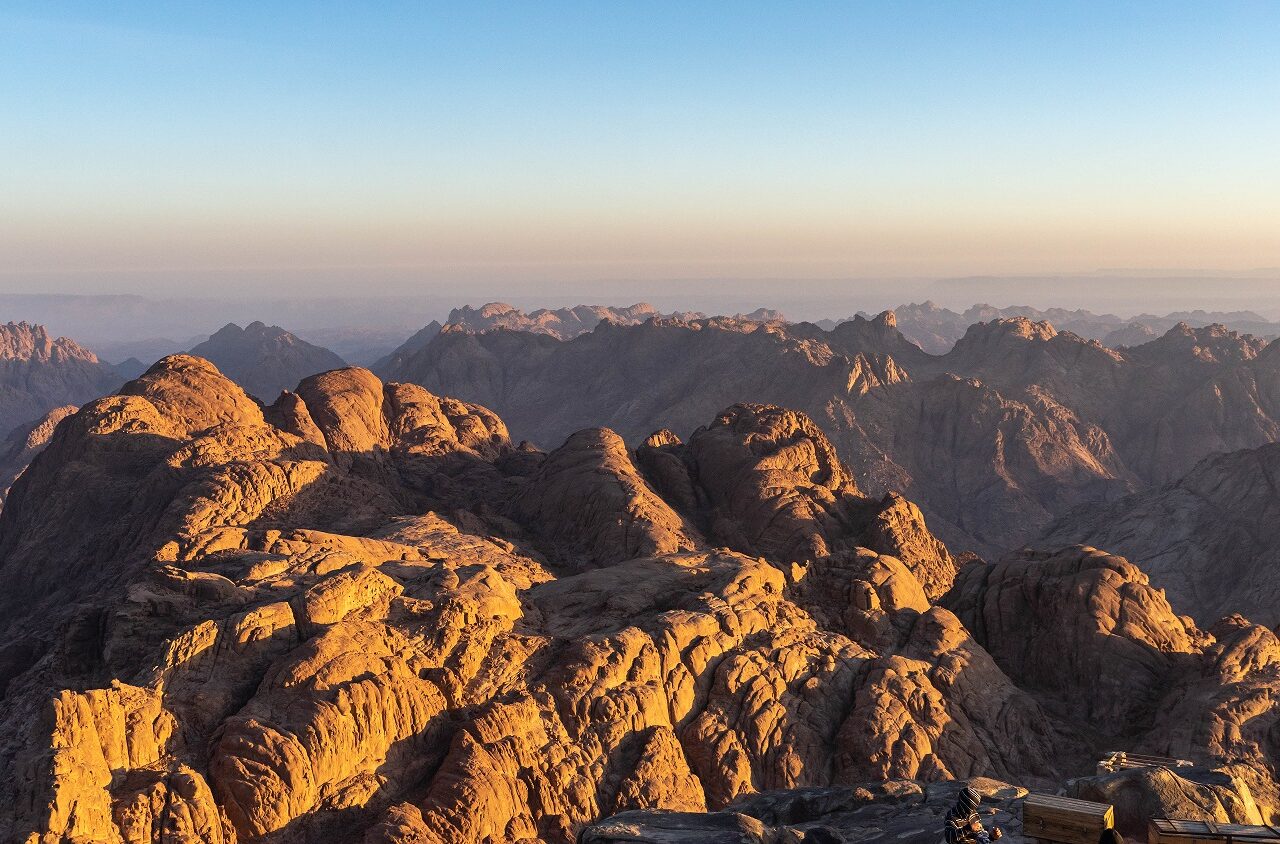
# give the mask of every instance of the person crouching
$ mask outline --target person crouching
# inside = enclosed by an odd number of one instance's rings
[[[1002,831],[997,827],[993,827],[989,832],[984,828],[976,811],[982,797],[973,787],[966,787],[960,791],[957,803],[947,814],[944,824],[944,832],[945,844],[991,844],[1002,837]]]

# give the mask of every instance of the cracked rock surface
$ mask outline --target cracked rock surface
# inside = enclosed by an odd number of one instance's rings
[[[311,376],[264,407],[203,360],[181,354],[62,420],[12,490],[0,517],[0,841],[45,842],[550,842],[690,839],[609,837],[607,824],[657,810],[675,812],[728,841],[830,841],[827,814],[877,815],[886,805],[940,807],[957,779],[997,777],[992,800],[1025,786],[1054,787],[1119,738],[1232,768],[1264,817],[1276,806],[1270,740],[1280,643],[1270,631],[1235,617],[1204,631],[1174,613],[1134,565],[1085,548],[960,568],[906,498],[864,496],[828,440],[806,415],[772,405],[734,404],[683,438],[662,430],[630,449],[609,429],[580,430],[549,454],[511,442],[503,421],[487,409],[349,368]],[[1121,682],[1127,702],[1116,706],[1095,690],[1098,668],[1118,660],[1135,670]],[[1042,669],[1050,657],[1070,667],[1057,678]],[[904,814],[895,838],[919,825]]]

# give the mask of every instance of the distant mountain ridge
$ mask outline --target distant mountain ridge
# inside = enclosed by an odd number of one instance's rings
[[[445,324],[460,326],[470,332],[481,332],[497,328],[546,334],[562,340],[568,340],[594,329],[604,320],[621,325],[635,325],[651,319],[694,320],[707,318],[707,314],[691,311],[659,312],[653,305],[643,302],[624,307],[596,305],[583,305],[554,309],[541,308],[527,313],[510,305],[499,302],[492,302],[479,307],[463,306],[452,310]],[[779,321],[785,318],[776,310],[761,308],[749,314],[735,314],[734,319],[758,321]]]
[[[52,338],[43,326],[22,322],[0,325],[0,436],[6,435],[16,427],[33,423],[54,408],[65,405],[78,405],[115,390],[126,380],[112,368],[103,363],[91,352],[74,341],[64,337]]]
[[[284,391],[293,389],[304,377],[347,366],[344,360],[330,350],[307,342],[278,326],[268,326],[257,320],[242,328],[231,322],[190,350],[190,354],[207,359],[248,392],[267,403]]]
[[[921,505],[936,533],[957,548],[992,554],[1035,538],[1046,525],[1079,505],[1108,501],[1178,477],[1207,454],[1263,444],[1280,438],[1280,348],[1220,326],[1196,328],[1180,323],[1152,342],[1117,351],[1045,322],[1021,317],[973,324],[946,355],[930,355],[907,339],[894,312],[867,319],[859,316],[827,331],[817,325],[724,318],[650,318],[635,326],[606,322],[570,340],[519,330],[468,331],[463,324],[448,325],[423,347],[380,374],[483,404],[502,414],[515,436],[550,444],[590,424],[606,424],[630,441],[658,428],[690,429],[720,406],[748,399],[797,408],[816,420],[856,472],[859,485],[875,494],[897,490]]]
[[[900,329],[907,338],[931,354],[945,354],[962,337],[971,325],[996,319],[1025,318],[1035,321],[1048,321],[1060,330],[1067,330],[1087,339],[1094,339],[1111,348],[1135,345],[1164,333],[1183,321],[1196,328],[1219,323],[1235,331],[1254,334],[1270,340],[1280,336],[1280,324],[1251,311],[1211,312],[1200,310],[1169,313],[1163,316],[1146,313],[1127,318],[1109,314],[1098,314],[1082,309],[1071,310],[1060,308],[1039,309],[1028,306],[995,307],[987,304],[976,304],[961,313],[942,307],[931,301],[901,305],[893,309]],[[822,320],[817,323],[828,330],[839,323],[833,320]],[[860,313],[863,318],[870,318],[870,314]]]
[[[642,302],[628,306],[580,305],[555,309],[543,308],[528,312],[502,302],[491,302],[478,307],[466,305],[452,309],[445,324],[433,320],[409,338],[392,352],[376,361],[371,369],[379,373],[393,371],[426,345],[446,327],[466,333],[481,333],[497,330],[505,330],[547,335],[562,340],[568,340],[595,329],[603,321],[624,325],[636,325],[651,319],[693,320],[706,318],[705,314],[697,312],[674,312],[662,315],[653,305]],[[733,318],[754,321],[784,321],[782,312],[762,307],[748,314],[738,314]]]

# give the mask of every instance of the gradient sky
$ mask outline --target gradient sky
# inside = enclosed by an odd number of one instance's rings
[[[0,7],[0,284],[3,290],[217,289],[348,292],[364,285],[396,293],[444,280],[508,280],[910,276],[1087,271],[1098,267],[1243,268],[1280,267],[1280,3],[1094,2],[924,3],[637,3],[9,2]]]

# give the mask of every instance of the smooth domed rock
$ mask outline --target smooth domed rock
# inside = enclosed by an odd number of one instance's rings
[[[1151,587],[1144,573],[1126,560],[1089,547],[1073,547],[1054,553],[1023,552],[991,564],[979,563],[962,568],[952,591],[943,600],[1011,677],[1027,687],[1063,696],[1065,706],[1080,718],[1113,735],[1123,734],[1140,724],[1170,679],[1204,643],[1204,635],[1172,610],[1163,593]]]

